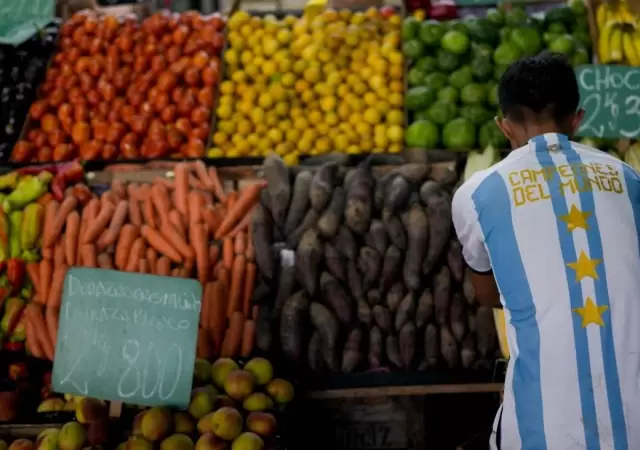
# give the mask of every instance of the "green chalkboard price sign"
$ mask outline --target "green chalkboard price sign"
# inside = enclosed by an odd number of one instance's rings
[[[155,276],[98,269],[74,268],[69,270],[64,283],[59,329],[53,369],[53,385],[54,391],[140,405],[186,407],[190,398],[202,291],[201,286],[196,280]]]
[[[54,19],[55,9],[55,0],[0,0],[0,43],[5,44],[18,45],[24,42],[32,36],[40,29],[44,28],[48,24]]]
[[[578,136],[608,138],[636,138],[640,136],[640,68],[624,66],[600,65],[587,65],[576,68],[576,74],[580,90],[581,106],[585,111],[585,116],[577,131]]]

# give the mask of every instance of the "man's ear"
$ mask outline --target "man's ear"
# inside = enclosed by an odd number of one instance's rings
[[[571,120],[571,126],[574,133],[577,131],[584,117],[585,112],[584,109],[579,109],[573,116]]]
[[[494,119],[497,125],[502,132],[509,141],[512,141],[512,133],[509,121],[507,119],[499,117],[495,117]]]

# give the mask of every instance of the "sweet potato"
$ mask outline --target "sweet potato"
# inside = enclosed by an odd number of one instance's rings
[[[416,313],[415,318],[416,325],[420,328],[429,321],[430,321],[433,315],[434,306],[433,297],[429,289],[424,289],[421,295],[418,300],[418,304]]]
[[[362,332],[359,328],[355,328],[348,334],[342,356],[341,372],[348,373],[354,371],[362,360],[362,354],[361,349],[363,337]]]
[[[363,289],[366,291],[378,283],[378,278],[380,273],[381,263],[381,256],[377,251],[372,248],[367,246],[360,247],[358,262],[358,267],[363,276]]]
[[[468,309],[467,314],[467,324],[470,332],[475,332],[476,330],[475,321],[476,323],[476,313],[474,309]]]
[[[351,294],[356,300],[364,299],[365,293],[362,282],[362,278],[358,270],[354,261],[348,260],[346,264],[347,278],[347,283]]]
[[[343,282],[346,278],[346,267],[344,262],[341,256],[335,248],[334,246],[327,242],[325,242],[324,247],[324,259],[325,265],[329,273],[335,278]]]
[[[255,252],[255,260],[262,276],[268,280],[272,280],[275,272],[273,251],[271,246],[272,230],[272,221],[270,215],[265,214],[265,209],[260,205],[255,208],[252,219],[252,229]]]
[[[476,312],[476,318],[475,323],[477,343],[477,347],[482,357],[486,358],[494,352],[496,348],[496,341],[497,337],[494,319],[493,310],[488,307],[479,307]]]
[[[329,205],[320,216],[317,227],[320,232],[325,238],[329,239],[335,236],[342,221],[342,215],[344,208],[345,197],[344,196],[344,189],[338,185],[333,191]]]
[[[381,367],[384,355],[383,342],[383,337],[379,327],[373,326],[370,331],[369,336],[369,344],[368,361],[370,369],[377,369]]]
[[[430,323],[425,329],[424,344],[424,358],[427,363],[427,367],[432,368],[437,367],[438,363],[438,358],[440,353],[439,336],[438,331],[435,325]]]
[[[301,172],[296,176],[293,187],[290,204],[285,223],[284,230],[285,235],[289,235],[294,231],[306,214],[309,207],[309,194],[313,173],[306,170]]]
[[[429,198],[433,195],[440,195],[442,190],[439,184],[432,180],[428,180],[422,184],[419,190],[419,194],[422,202],[426,207]]]
[[[473,333],[469,333],[463,341],[461,346],[460,355],[461,363],[462,367],[466,369],[471,368],[476,359],[477,351],[476,353],[475,337]]]
[[[422,206],[418,204],[414,204],[410,209],[408,213],[407,236],[407,248],[403,270],[403,278],[408,289],[413,290],[419,289],[422,277],[422,264],[428,249],[428,230],[429,222]]]
[[[281,269],[280,275],[279,277],[277,291],[273,311],[274,317],[278,317],[286,300],[293,294],[296,282],[296,271],[295,266],[289,266]]]
[[[410,290],[404,297],[398,306],[398,307],[394,321],[396,331],[400,331],[400,328],[406,323],[410,321],[414,318],[416,311],[416,298]]]
[[[302,221],[298,226],[292,233],[287,235],[286,239],[287,243],[290,248],[294,248],[298,246],[300,240],[304,233],[315,226],[319,217],[319,213],[313,209],[309,209],[306,213]]]
[[[437,324],[443,326],[448,324],[449,312],[450,290],[450,276],[448,268],[444,265],[437,274],[433,277],[432,284],[432,288],[434,300],[434,311]]]
[[[369,304],[373,306],[382,302],[382,299],[380,291],[376,289],[372,289],[367,292],[367,300]]]
[[[332,241],[333,245],[339,253],[345,257],[350,260],[355,260],[358,256],[358,248],[354,237],[352,233],[349,228],[345,226],[341,226],[337,234]]]
[[[449,191],[460,181],[458,176],[455,170],[447,166],[441,165],[432,165],[430,169],[430,173],[429,175],[431,179],[438,183],[439,186]]]
[[[385,293],[396,279],[396,275],[401,271],[403,255],[398,247],[392,244],[387,249],[383,256],[382,267],[380,277],[380,289]]]
[[[370,225],[369,230],[365,238],[365,244],[370,247],[376,250],[380,255],[384,255],[388,245],[388,240],[386,231],[383,224],[381,220],[377,219],[373,219]]]
[[[260,203],[268,214],[270,217],[271,215],[271,203],[270,196],[267,190],[263,189],[260,194]]]
[[[346,191],[345,222],[351,230],[359,234],[363,234],[368,231],[371,221],[371,217],[373,209],[372,192],[374,181],[370,171],[368,167],[361,166],[350,170],[345,181]]]
[[[302,291],[298,291],[286,300],[283,306],[280,323],[280,343],[283,353],[290,359],[294,361],[298,361],[302,355],[303,349],[303,335],[306,323],[306,318],[309,308],[309,300],[306,294]]]
[[[399,175],[403,177],[411,183],[418,184],[422,183],[428,176],[430,171],[428,165],[424,163],[414,162],[416,163],[407,163],[403,164],[398,167],[393,169],[391,172],[392,175]]]
[[[339,331],[339,326],[338,322],[331,312],[323,305],[316,302],[311,302],[310,313],[311,321],[316,330],[320,333],[322,344],[323,359],[330,370],[336,370],[338,366],[336,351],[336,347]]]
[[[357,304],[358,306],[357,313],[359,322],[364,324],[368,329],[372,322],[372,312],[370,307],[368,303],[363,300],[358,300]]]
[[[452,226],[451,207],[450,201],[442,195],[431,195],[427,200],[426,209],[429,220],[429,227],[428,240],[429,244],[426,256],[423,265],[423,274],[429,274],[434,267],[444,249],[449,241]]]
[[[471,278],[472,274],[471,269],[467,267],[465,270],[464,275],[462,287],[464,297],[467,303],[472,306],[475,304],[475,293],[472,282]]]
[[[386,188],[388,183],[392,178],[394,174],[388,173],[381,176],[376,177],[373,195],[374,206],[376,211],[380,212],[384,208],[384,204],[386,193]]]
[[[415,353],[416,345],[416,327],[413,322],[405,323],[399,332],[398,338],[400,354],[403,367],[407,369],[410,369]]]
[[[383,224],[391,242],[395,245],[401,250],[406,250],[407,246],[407,242],[405,230],[402,223],[400,218],[396,215],[387,210],[383,210],[382,215]]]
[[[401,282],[396,282],[390,288],[386,295],[385,303],[387,307],[391,312],[395,311],[405,295],[406,291],[404,284]]]
[[[457,366],[459,361],[459,354],[455,338],[453,336],[449,328],[445,325],[440,327],[440,350],[443,358],[449,368],[453,368]]]
[[[316,292],[317,288],[318,274],[323,255],[323,247],[317,230],[312,228],[308,230],[304,233],[296,250],[295,263],[297,278],[302,286],[309,295],[313,296]]]
[[[379,328],[386,334],[391,332],[392,323],[391,320],[391,316],[388,309],[381,305],[376,305],[372,308],[374,319]]]
[[[316,372],[320,372],[324,366],[324,361],[322,353],[322,344],[321,337],[318,331],[314,331],[309,341],[308,357],[309,365],[312,371]]]
[[[351,300],[339,282],[327,272],[323,272],[320,277],[320,287],[325,304],[329,305],[331,309],[339,321],[345,325],[350,323],[353,317],[353,310]]]
[[[271,347],[273,340],[271,323],[271,306],[268,304],[264,304],[259,307],[258,312],[258,316],[256,320],[256,330],[255,347],[262,351],[267,352],[271,349]]]
[[[388,335],[385,340],[385,348],[387,359],[395,366],[399,368],[403,367],[402,359],[400,353],[396,337],[392,335]]]
[[[384,204],[384,209],[393,213],[402,210],[406,207],[408,201],[411,194],[411,184],[407,179],[399,175],[395,175],[388,183],[386,187],[386,192]]]
[[[450,270],[452,278],[457,282],[462,282],[464,275],[464,269],[465,267],[463,258],[461,245],[457,239],[451,239],[448,249],[447,256],[447,264]]]
[[[332,193],[334,182],[338,169],[338,165],[334,162],[328,162],[320,167],[315,173],[310,184],[309,197],[311,207],[320,213],[326,208],[330,201]]]
[[[453,295],[451,299],[450,312],[449,311],[451,330],[457,341],[460,342],[463,340],[467,330],[466,323],[466,319],[467,317],[463,299],[460,294],[456,292]]]
[[[274,153],[270,153],[264,160],[262,168],[263,172],[263,177],[267,183],[266,189],[269,195],[272,216],[277,227],[283,229],[286,221],[287,211],[291,197],[291,185],[289,181],[289,170],[280,157]]]

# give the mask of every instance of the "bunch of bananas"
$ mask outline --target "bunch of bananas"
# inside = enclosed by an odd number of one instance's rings
[[[611,63],[625,63],[633,66],[640,67],[640,29],[638,26],[640,22],[628,9],[625,2],[618,3],[601,3],[598,7],[596,13],[596,20],[599,33],[598,44],[598,52],[600,63],[604,64]]]

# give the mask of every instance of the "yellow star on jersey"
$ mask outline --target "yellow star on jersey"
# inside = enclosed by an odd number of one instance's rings
[[[572,231],[577,228],[581,228],[586,230],[590,229],[589,228],[587,221],[590,216],[591,216],[592,212],[583,212],[578,209],[575,205],[572,205],[568,214],[567,215],[559,216],[559,219],[566,223],[568,231]]]
[[[576,271],[576,280],[578,282],[587,277],[590,277],[594,279],[598,279],[598,275],[596,269],[597,265],[603,261],[600,259],[590,259],[583,250],[581,252],[577,261],[572,263],[567,263],[568,267]]]
[[[596,304],[591,297],[587,297],[586,302],[584,306],[579,308],[574,308],[573,311],[579,314],[582,318],[582,327],[584,328],[591,324],[595,324],[601,326],[605,326],[602,317],[603,313],[608,310],[608,306],[604,305],[600,306],[596,305]]]

